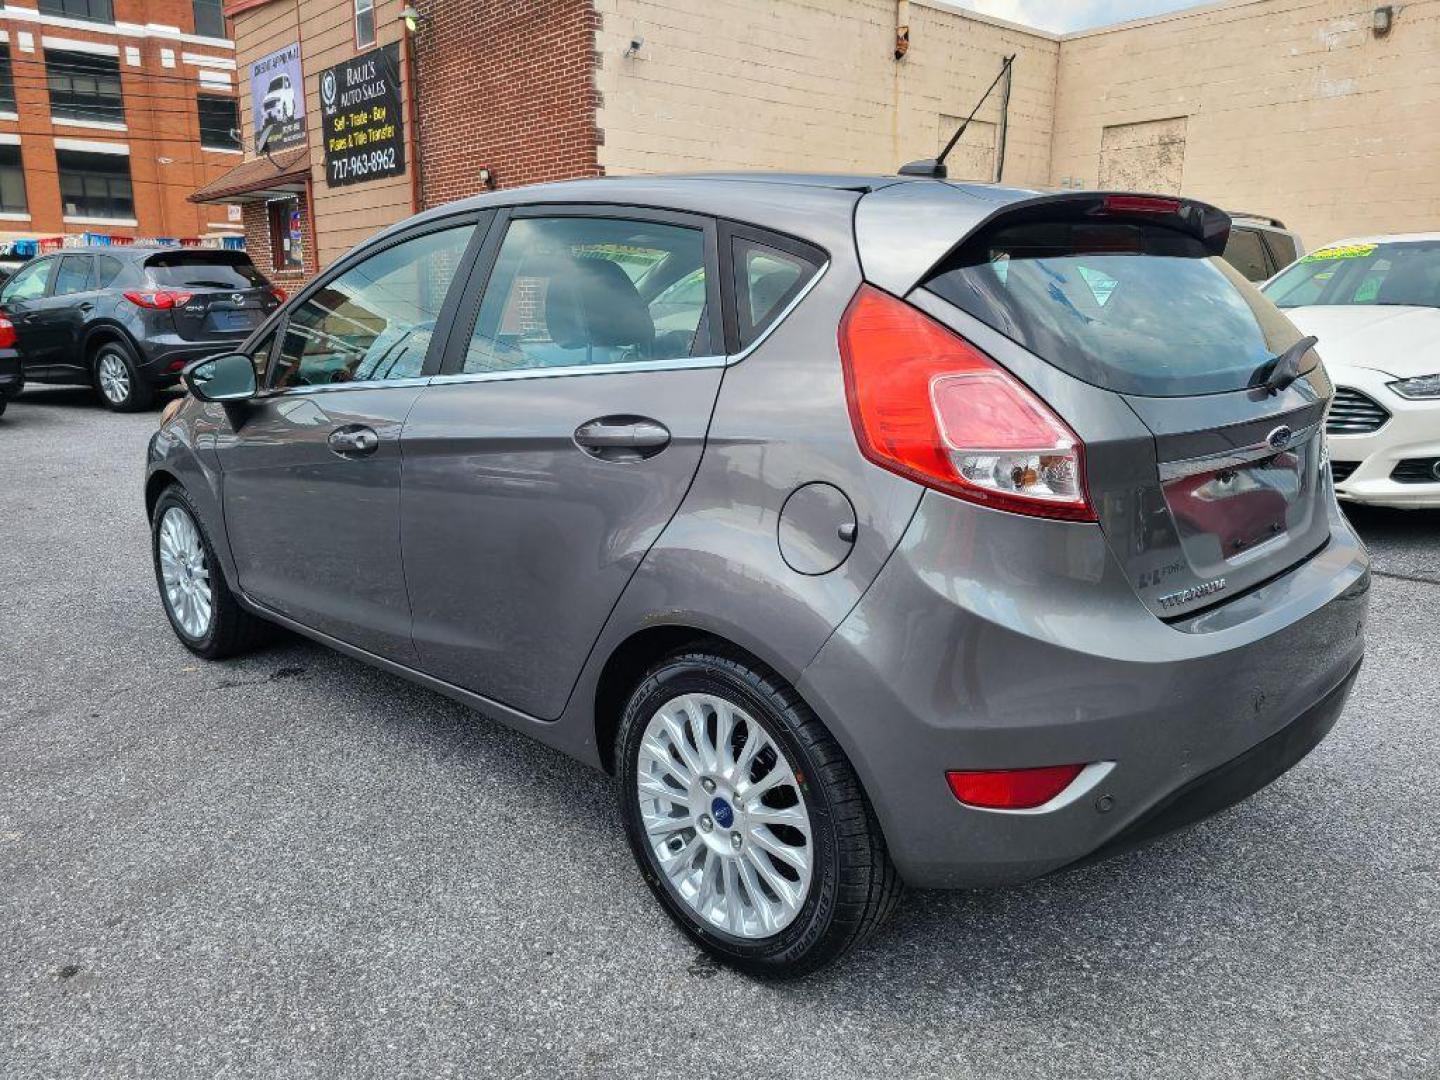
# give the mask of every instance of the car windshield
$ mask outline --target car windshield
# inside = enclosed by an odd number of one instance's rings
[[[157,286],[183,288],[250,289],[264,287],[267,282],[247,256],[239,253],[186,251],[152,257],[146,264],[147,271]]]
[[[1280,308],[1320,305],[1371,305],[1440,307],[1440,240],[1426,241],[1359,243],[1327,246],[1307,255],[1278,275],[1263,291]]]

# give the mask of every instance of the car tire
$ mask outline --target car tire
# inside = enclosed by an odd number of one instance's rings
[[[771,670],[740,654],[701,651],[676,654],[654,667],[630,696],[617,731],[616,754],[620,807],[629,842],[646,883],[673,920],[701,948],[724,963],[751,974],[786,978],[804,975],[834,961],[867,938],[892,912],[903,889],[872,809],[844,752],[799,695]],[[752,749],[752,722],[763,736],[762,745]]]
[[[8,398],[4,395],[0,393],[0,417],[4,414],[8,405]]]
[[[183,488],[173,484],[160,495],[152,517],[152,557],[162,605],[174,632],[187,649],[205,659],[217,660],[249,652],[270,638],[272,626],[242,608],[228,586],[210,540]]]
[[[140,411],[150,407],[154,400],[154,388],[140,377],[134,357],[126,346],[117,342],[107,342],[99,347],[94,356],[92,369],[94,386],[102,401],[111,411],[124,412]]]

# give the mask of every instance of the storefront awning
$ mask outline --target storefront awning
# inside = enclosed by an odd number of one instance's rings
[[[302,191],[310,170],[308,147],[302,147],[244,162],[190,195],[189,200],[195,203],[238,203],[263,200]]]

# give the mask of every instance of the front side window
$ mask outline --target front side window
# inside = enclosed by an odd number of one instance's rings
[[[45,14],[97,22],[114,23],[112,0],[39,0],[38,9],[41,13]]]
[[[45,49],[44,54],[52,118],[104,124],[120,124],[125,122],[125,115],[118,57],[79,52]]]
[[[197,100],[201,148],[219,150],[241,150],[239,115],[237,101],[234,97],[200,94]]]
[[[63,213],[68,216],[134,221],[134,205],[128,155],[59,150],[56,154]]]
[[[355,0],[355,32],[356,44],[358,48],[364,48],[375,44],[376,38],[376,27],[374,7],[374,0]]]
[[[704,235],[700,229],[652,222],[604,218],[558,217],[516,219],[509,227],[483,299],[463,370],[469,373],[666,360],[700,354],[709,348]]]
[[[52,292],[53,296],[64,296],[87,291],[90,287],[90,279],[92,260],[90,256],[63,256],[57,271]]]
[[[1264,291],[1279,308],[1315,305],[1362,305],[1440,307],[1440,240],[1336,245],[1316,250],[1277,276]]]
[[[227,35],[223,10],[223,0],[193,0],[193,7],[195,30],[196,35],[226,39]]]
[[[28,205],[21,147],[17,145],[0,145],[0,212],[21,214],[28,213]]]
[[[420,375],[439,312],[475,227],[469,224],[406,240],[369,257],[320,287],[289,315],[271,384],[280,388],[411,378]]]
[[[35,300],[43,295],[54,261],[48,259],[31,263],[21,268],[0,290],[0,299],[6,302]]]

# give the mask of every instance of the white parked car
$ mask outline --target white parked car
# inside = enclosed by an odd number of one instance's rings
[[[1440,507],[1440,233],[1375,236],[1327,245],[1289,265],[1264,287],[1265,294],[1305,333],[1319,338],[1318,350],[1337,389],[1326,427],[1337,495],[1343,500],[1393,507]]]
[[[295,115],[295,90],[288,75],[282,74],[272,78],[262,102],[262,111],[266,123],[281,123],[291,121]]]

